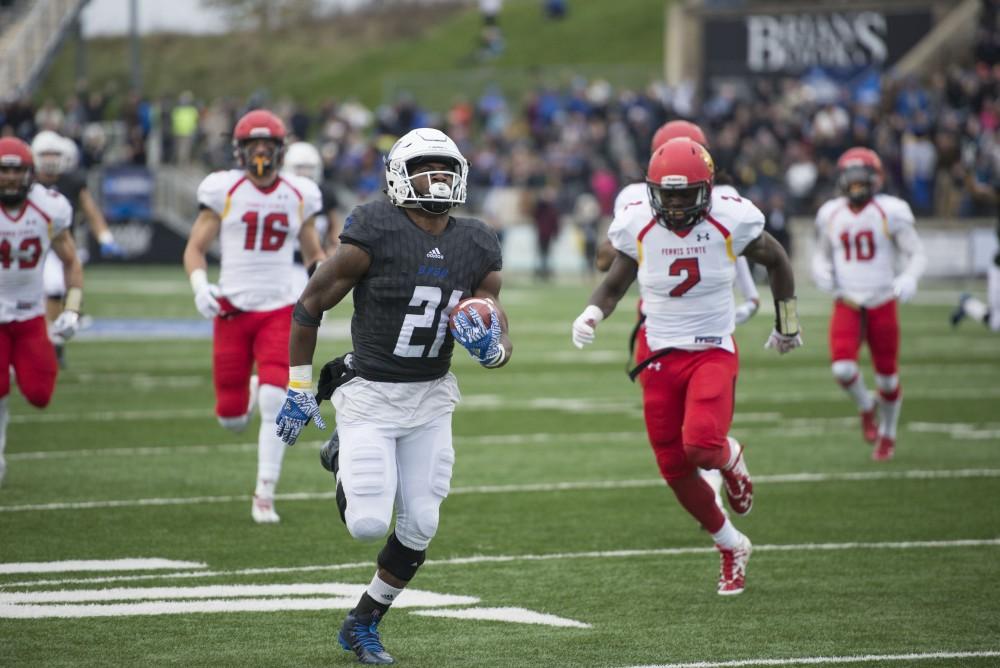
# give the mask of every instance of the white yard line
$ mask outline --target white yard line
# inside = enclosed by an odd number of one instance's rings
[[[87,584],[151,580],[167,580],[218,577],[248,576],[361,569],[366,571],[372,569],[371,561],[349,563],[207,571],[184,571],[173,573],[26,581],[0,583],[0,589],[71,584]],[[714,546],[638,549],[540,554],[503,555],[479,555],[427,560],[423,567],[568,560],[573,559],[610,559],[681,556],[700,554],[717,554]],[[837,543],[769,544],[754,545],[754,552],[793,552],[871,550],[904,550],[1000,547],[1000,538],[935,541],[857,542]]]
[[[127,558],[108,560],[70,560],[43,562],[0,563],[0,574],[42,573],[65,572],[101,571],[124,571],[180,569],[200,569],[207,568],[207,564],[200,562],[181,561],[156,558]]]
[[[939,652],[879,655],[797,657],[778,659],[761,658],[726,661],[703,661],[684,663],[669,663],[638,666],[632,668],[750,668],[760,666],[832,665],[839,664],[870,663],[934,660],[955,660],[1000,657],[1000,651],[974,651],[962,652],[940,651]]]
[[[759,484],[782,483],[900,480],[952,479],[967,478],[991,478],[1000,477],[1000,469],[954,469],[946,470],[873,471],[833,473],[799,473],[764,475],[755,476],[754,481]],[[83,510],[109,508],[125,508],[243,502],[250,501],[250,495],[224,495],[218,496],[173,497],[42,503],[38,504],[0,505],[0,513],[64,510]],[[660,478],[648,479],[549,482],[503,485],[458,486],[451,489],[450,495],[476,494],[508,494],[532,492],[552,492],[574,490],[597,490],[658,487],[665,484]],[[282,501],[305,501],[330,499],[335,497],[335,492],[331,490],[327,492],[302,492],[277,494],[276,499]]]
[[[460,412],[495,410],[561,412],[576,414],[610,414],[642,415],[641,403],[638,398],[614,401],[593,397],[554,397],[513,400],[495,395],[472,395],[466,396],[456,409]],[[11,424],[43,424],[50,423],[128,421],[159,419],[202,419],[215,417],[212,408],[200,409],[176,409],[72,412],[62,413],[50,411],[15,414],[10,416]],[[738,403],[771,404],[783,405],[835,401],[844,402],[843,393],[835,388],[814,390],[803,389],[773,392],[746,397],[738,397]],[[953,400],[957,399],[986,401],[1000,397],[1000,387],[907,389],[907,399]]]

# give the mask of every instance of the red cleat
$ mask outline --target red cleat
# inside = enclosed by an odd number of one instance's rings
[[[872,459],[875,461],[886,461],[892,458],[894,454],[895,440],[886,436],[879,437],[875,448],[872,454]]]
[[[727,596],[741,594],[745,588],[745,579],[746,569],[752,550],[752,544],[746,536],[742,536],[741,545],[731,550],[716,544],[716,549],[720,552],[721,560],[721,567],[717,594]]]
[[[875,443],[878,436],[878,427],[876,417],[876,409],[874,406],[871,410],[860,412],[863,437],[868,443]]]
[[[730,508],[737,515],[743,516],[749,513],[752,508],[753,500],[753,484],[747,468],[744,456],[745,449],[742,444],[738,444],[740,451],[734,464],[727,470],[721,470],[724,485]],[[735,439],[730,439],[731,444],[736,443]]]

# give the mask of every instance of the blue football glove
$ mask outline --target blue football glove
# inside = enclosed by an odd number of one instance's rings
[[[294,445],[302,430],[309,421],[313,420],[318,428],[325,430],[327,426],[320,413],[319,407],[312,392],[301,392],[290,388],[287,392],[286,399],[276,419],[276,432],[278,437],[288,445]]]
[[[116,241],[112,240],[106,242],[100,243],[99,248],[100,256],[103,258],[122,258],[125,254],[124,250]]]
[[[500,318],[498,313],[491,309],[491,325],[487,327],[478,311],[471,309],[459,311],[455,318],[455,328],[451,330],[455,340],[468,350],[471,356],[485,366],[494,366],[503,360],[504,352],[500,342],[501,336]]]

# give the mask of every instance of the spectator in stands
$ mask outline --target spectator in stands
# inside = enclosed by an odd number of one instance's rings
[[[480,36],[480,59],[490,59],[499,55],[503,52],[505,45],[504,39],[499,24],[499,15],[502,8],[503,0],[479,0],[479,7],[483,21]]]
[[[194,95],[189,91],[185,91],[180,96],[177,105],[171,110],[171,132],[174,144],[176,163],[180,165],[187,165],[191,163],[195,139],[199,128],[199,111],[194,102]]]

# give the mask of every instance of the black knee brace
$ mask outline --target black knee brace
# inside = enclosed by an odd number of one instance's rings
[[[403,545],[393,532],[389,537],[384,547],[379,553],[377,561],[378,565],[400,580],[407,581],[411,580],[420,566],[425,562],[426,550],[414,550]]]

